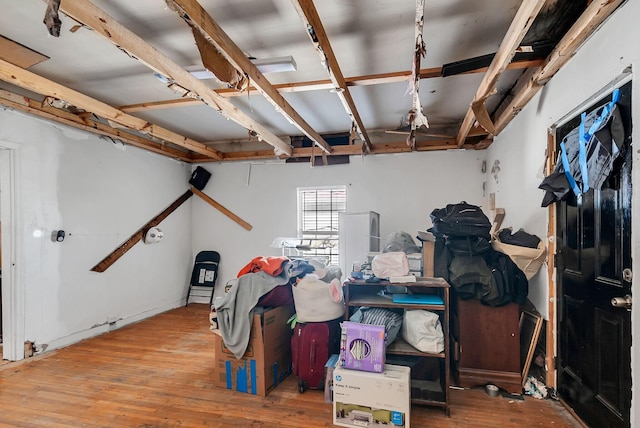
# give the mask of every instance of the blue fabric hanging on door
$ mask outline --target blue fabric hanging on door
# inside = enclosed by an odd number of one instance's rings
[[[620,92],[617,88],[612,94],[611,101],[589,113],[582,113],[580,124],[565,136],[560,145],[560,151],[554,172],[543,180],[539,187],[547,192],[541,206],[547,206],[551,203],[564,199],[571,190],[577,197],[591,188],[600,190],[613,169],[613,163],[620,154],[625,137],[625,133],[620,113],[616,105],[620,97]]]

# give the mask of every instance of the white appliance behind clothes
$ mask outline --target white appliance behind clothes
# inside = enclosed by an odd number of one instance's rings
[[[363,263],[367,261],[367,257],[370,252],[376,252],[380,251],[380,215],[372,211],[367,212],[351,213],[345,212],[339,214],[339,245],[340,265],[344,273],[344,277],[347,278],[353,270],[353,262]]]

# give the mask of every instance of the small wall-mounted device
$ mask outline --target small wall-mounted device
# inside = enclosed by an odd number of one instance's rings
[[[164,234],[161,229],[160,229],[156,227],[151,227],[151,228],[147,230],[144,236],[143,240],[145,244],[149,244],[156,243],[160,242],[164,236]]]
[[[63,242],[65,238],[65,231],[63,230],[53,230],[52,233],[51,237],[53,242]]]

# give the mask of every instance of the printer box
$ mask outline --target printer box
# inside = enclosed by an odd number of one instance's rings
[[[385,340],[385,326],[356,323],[356,322],[345,321],[341,323],[342,327],[340,354],[340,365],[350,369],[377,372],[382,372],[385,362],[386,349]]]
[[[343,367],[336,367],[333,372],[333,423],[338,426],[349,427],[371,426],[410,427],[411,388],[410,373],[409,367],[386,364],[383,371],[379,373],[350,370]]]
[[[234,355],[225,345],[220,335],[216,334],[214,341],[214,355],[215,363],[213,373],[213,384],[222,388],[261,396],[265,396],[281,382],[291,371],[291,349],[290,345],[292,331],[287,321],[294,311],[293,305],[273,308],[255,307],[249,343],[246,351],[241,359],[237,359]]]

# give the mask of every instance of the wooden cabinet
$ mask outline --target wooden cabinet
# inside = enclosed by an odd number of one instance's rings
[[[449,407],[450,363],[449,353],[450,291],[449,284],[441,278],[417,278],[416,282],[391,284],[385,281],[370,283],[363,280],[347,281],[345,285],[346,319],[360,306],[411,309],[423,309],[439,314],[444,336],[444,352],[438,353],[430,353],[422,352],[407,343],[399,335],[393,343],[387,347],[387,360],[393,361],[393,356],[406,356],[414,359],[411,366],[412,380],[412,402],[415,403],[442,407],[448,417],[450,413]],[[390,297],[385,297],[378,294],[381,290],[385,290],[388,285],[405,286],[414,294],[437,294],[442,298],[443,304],[420,304],[394,303]]]
[[[457,360],[455,370],[460,386],[469,387],[490,383],[502,388],[511,393],[522,394],[522,388],[519,323],[520,307],[514,303],[499,307],[492,307],[481,304],[479,300],[463,300],[455,298],[454,303],[453,317],[454,321],[453,332],[457,347]]]

